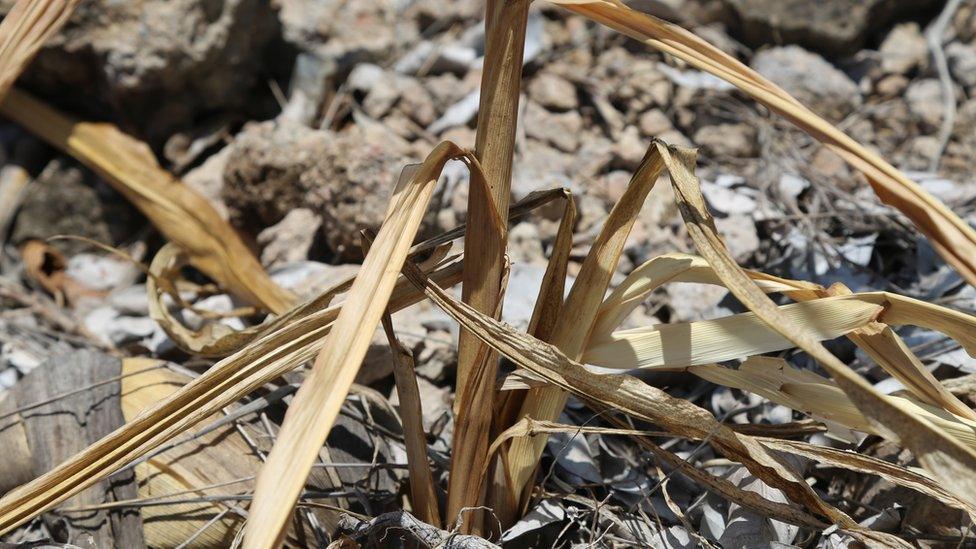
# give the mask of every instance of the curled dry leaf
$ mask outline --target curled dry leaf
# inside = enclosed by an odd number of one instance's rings
[[[233,330],[224,325],[213,326],[208,324],[197,330],[187,328],[169,312],[162,300],[165,293],[179,302],[180,297],[175,286],[175,281],[180,269],[186,262],[186,254],[174,245],[170,244],[161,248],[155,256],[148,272],[147,293],[150,315],[179,347],[190,353],[210,357],[223,357],[234,353],[261,336],[275,331],[296,320],[326,308],[340,295],[348,291],[357,275],[350,275],[317,296],[262,324],[241,330]],[[428,257],[421,263],[424,269],[438,265],[450,250],[450,242],[464,234],[465,224],[410,248],[411,255]],[[567,191],[555,189],[533,192],[514,205],[509,214],[509,220],[513,220],[566,195]]]
[[[186,262],[186,256],[178,246],[168,242],[154,256],[146,282],[148,309],[150,315],[174,342],[186,351],[203,356],[212,357],[225,356],[234,350],[242,347],[266,330],[270,326],[260,325],[238,331],[220,322],[206,322],[198,331],[188,328],[172,315],[163,300],[164,293],[179,298],[179,293],[176,288],[175,281]]]
[[[67,278],[66,271],[67,261],[58,249],[41,240],[31,239],[21,244],[19,249],[24,267],[25,274],[49,293],[60,301],[64,300],[64,288]]]

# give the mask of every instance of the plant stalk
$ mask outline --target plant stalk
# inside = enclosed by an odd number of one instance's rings
[[[484,172],[487,186],[471,185],[468,204],[468,230],[465,236],[465,250],[472,250],[463,274],[462,300],[485,314],[500,312],[501,281],[505,265],[506,228],[492,226],[495,216],[507,217],[516,131],[525,35],[529,0],[488,0],[486,8],[486,51],[482,79],[475,152]],[[445,521],[454,524],[463,508],[480,505],[481,496],[480,483],[472,481],[483,469],[486,458],[494,397],[494,383],[498,367],[496,354],[471,334],[462,330],[460,336],[455,410],[456,416],[451,473]],[[469,515],[463,519],[465,534],[476,531],[478,521]]]

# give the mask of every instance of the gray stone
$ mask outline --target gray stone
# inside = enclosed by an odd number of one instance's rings
[[[407,158],[404,151],[386,136],[365,131],[353,126],[341,132],[313,130],[289,120],[247,124],[231,146],[224,172],[223,196],[232,213],[231,219],[239,226],[255,230],[278,223],[289,212],[297,208],[309,208],[321,218],[326,244],[332,252],[347,260],[361,257],[358,229],[365,227],[377,228],[384,216],[388,197]]]
[[[952,75],[956,82],[968,88],[976,88],[976,45],[957,42],[953,42],[946,47],[946,51]]]
[[[659,109],[653,109],[642,114],[639,119],[638,124],[641,131],[646,137],[656,137],[663,133],[673,129],[670,119]]]
[[[278,15],[285,40],[303,51],[315,52],[324,58],[335,60],[339,69],[352,68],[356,63],[382,61],[393,49],[398,40],[408,44],[416,38],[417,30],[411,21],[397,18],[401,2],[394,0],[363,0],[352,3],[341,2],[336,0],[280,0]]]
[[[829,56],[840,56],[852,54],[860,49],[870,35],[885,27],[896,18],[914,13],[922,12],[940,4],[939,0],[822,0],[814,2],[807,0],[724,0],[735,12],[732,28],[734,35],[738,35],[747,44],[755,47],[766,44],[798,44]]]
[[[845,74],[818,55],[796,46],[768,48],[756,54],[752,61],[752,67],[764,76],[783,88],[810,109],[832,121],[837,122],[861,105],[862,100],[857,85]]]
[[[892,74],[906,74],[913,69],[922,65],[926,62],[928,55],[928,48],[924,37],[917,23],[910,22],[897,25],[889,32],[879,49],[881,56],[881,68],[884,72]]]
[[[137,2],[94,1],[80,3],[63,30],[51,38],[23,77],[32,89],[62,98],[74,107],[102,118],[109,113],[124,125],[138,127],[151,142],[157,143],[193,123],[197,115],[221,109],[238,109],[254,104],[254,92],[268,94],[266,81],[258,78],[270,46],[277,32],[277,21],[269,3],[259,0],[229,0],[218,2],[198,0],[145,0]]]
[[[703,147],[708,153],[717,157],[728,157],[739,158],[756,156],[758,152],[757,139],[757,133],[754,127],[741,123],[735,124],[722,124],[702,127],[695,134],[693,138],[694,143]]]
[[[29,238],[45,239],[57,235],[74,235],[113,245],[131,236],[133,228],[139,223],[140,216],[134,208],[105,184],[97,180],[72,161],[57,158],[48,164],[38,177],[27,185],[19,211],[11,228],[10,242],[17,243]],[[89,244],[75,240],[60,240],[54,245],[68,255],[91,249]]]
[[[418,75],[433,75],[445,73],[464,74],[470,69],[478,56],[473,48],[457,44],[438,44],[428,41],[422,41],[417,44],[394,64],[394,70],[401,74],[413,76]]]
[[[905,97],[910,111],[917,120],[930,129],[938,127],[943,117],[942,96],[942,87],[939,80],[933,78],[914,80],[906,90]]]
[[[263,246],[261,254],[261,261],[265,266],[304,260],[307,259],[322,221],[313,211],[307,208],[297,208],[288,212],[280,222],[262,231],[257,238],[257,242]]]

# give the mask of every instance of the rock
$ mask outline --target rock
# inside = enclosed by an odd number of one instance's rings
[[[394,71],[404,75],[435,75],[445,73],[464,75],[474,63],[478,55],[474,48],[458,44],[438,44],[428,41],[422,41],[417,44],[394,64]]]
[[[756,47],[766,44],[797,44],[829,56],[842,56],[852,54],[863,47],[865,40],[875,32],[884,28],[898,17],[926,11],[940,4],[937,0],[822,0],[818,2],[810,2],[806,0],[724,0],[735,11],[731,31],[750,46]]]
[[[428,91],[436,105],[439,105],[439,111],[444,110],[446,105],[452,105],[472,91],[479,89],[479,82],[470,78],[461,81],[457,76],[450,73],[445,73],[439,75],[424,77],[421,81]]]
[[[107,291],[132,285],[142,274],[138,267],[129,261],[115,256],[98,255],[89,253],[78,253],[69,258],[66,270],[66,275],[73,280],[94,291]]]
[[[900,74],[892,74],[882,78],[875,84],[875,92],[879,95],[887,98],[900,96],[908,85],[909,81],[906,77]]]
[[[754,127],[741,123],[735,124],[720,124],[713,126],[706,126],[701,128],[695,133],[693,141],[704,148],[710,154],[717,157],[729,157],[736,158],[753,157],[758,154],[757,139],[757,133]]]
[[[942,97],[942,88],[939,80],[932,78],[914,80],[906,90],[905,97],[910,111],[913,117],[929,129],[936,129],[940,124],[943,116]]]
[[[755,223],[750,215],[737,214],[715,220],[716,227],[736,262],[746,262],[759,247],[759,239]]]
[[[313,52],[301,52],[296,56],[288,88],[288,101],[282,108],[281,116],[309,126],[315,126],[321,108],[328,98],[331,92],[337,67],[334,61],[323,58]]]
[[[362,62],[381,62],[392,51],[398,39],[405,44],[413,42],[417,35],[416,27],[409,20],[403,20],[402,24],[394,24],[398,17],[399,2],[395,0],[364,0],[347,5],[333,0],[280,0],[278,15],[285,40],[302,51],[314,52],[325,58],[335,60],[339,70],[348,69]]]
[[[927,170],[940,151],[940,141],[937,136],[929,135],[922,135],[914,138],[910,141],[905,153],[904,168],[919,170]]]
[[[641,131],[644,136],[653,138],[673,129],[672,123],[661,109],[652,109],[642,114],[639,119],[638,124]]]
[[[756,54],[752,61],[752,67],[788,92],[810,109],[832,121],[837,122],[861,105],[862,100],[856,84],[845,74],[830,64],[821,57],[796,46],[768,48]]]
[[[230,213],[223,200],[224,172],[231,147],[225,147],[208,158],[200,165],[185,174],[181,179],[185,184],[202,195],[216,210],[223,220],[229,219]]]
[[[84,317],[83,324],[88,331],[99,338],[104,342],[119,345],[150,338],[156,330],[161,331],[157,323],[149,317],[124,316],[110,306],[95,308]]]
[[[530,100],[525,106],[523,117],[523,126],[528,137],[546,142],[564,152],[570,153],[575,151],[579,146],[580,133],[583,127],[583,119],[577,111],[570,111],[559,113],[551,113]]]
[[[292,291],[304,299],[309,299],[355,276],[360,271],[360,265],[354,264],[346,264],[332,265],[311,261],[298,261],[272,266],[269,270],[269,274],[274,282],[284,288]]]
[[[422,376],[416,376],[419,394],[422,405],[422,420],[425,431],[429,431],[442,416],[450,413],[452,400],[451,388],[446,386],[440,387],[432,383]],[[400,404],[396,386],[389,399],[390,404],[399,408]]]
[[[952,74],[956,82],[968,88],[976,88],[976,45],[972,44],[965,44],[958,42],[953,42],[946,47],[946,53]]]
[[[546,268],[544,264],[513,263],[510,273],[508,286],[506,291],[502,313],[502,320],[521,331],[525,331],[528,327]],[[567,281],[567,288],[570,287],[572,281]]]
[[[297,208],[287,213],[280,222],[262,231],[257,237],[258,243],[263,246],[261,254],[261,263],[267,266],[283,263],[293,262],[308,259],[310,250],[322,224],[321,219],[311,210],[307,208]]]
[[[553,73],[544,71],[535,76],[530,82],[528,88],[529,96],[542,106],[552,110],[561,111],[576,109],[579,105],[575,86],[564,78]]]
[[[379,119],[389,115],[391,110],[396,109],[415,123],[423,127],[430,125],[435,119],[437,115],[433,100],[427,89],[415,78],[389,73],[383,73],[379,81],[373,86],[364,99],[362,104],[365,112],[374,119]]]
[[[663,63],[658,63],[657,68],[666,78],[681,89],[696,92],[700,90],[721,91],[727,91],[735,89],[732,84],[710,73],[698,70],[680,70]],[[681,104],[685,101],[677,101]]]
[[[437,134],[445,130],[453,127],[466,125],[475,118],[478,112],[480,103],[480,90],[474,90],[447,108],[441,116],[430,125],[427,129],[431,134]]]
[[[613,148],[613,165],[618,168],[630,171],[634,171],[638,167],[646,152],[650,142],[642,137],[636,126],[629,126],[624,129],[619,139]]]
[[[879,49],[881,57],[881,68],[884,73],[905,75],[917,67],[923,66],[928,57],[928,46],[918,24],[914,22],[910,22],[897,25],[889,32]]]
[[[729,310],[719,305],[728,293],[727,289],[721,286],[705,284],[676,282],[668,284],[665,288],[668,299],[667,303],[673,312],[670,322],[681,322],[715,318],[729,314]]]
[[[794,174],[784,173],[780,177],[777,183],[777,189],[781,196],[792,200],[796,200],[802,192],[809,188],[810,184],[808,181]]]
[[[540,237],[539,232],[535,225],[529,222],[521,222],[514,226],[509,232],[508,252],[512,262],[519,263],[540,263],[545,264],[545,257]]]
[[[734,214],[747,215],[755,211],[757,207],[756,201],[750,196],[752,189],[746,186],[734,187],[702,180],[701,189],[703,196],[710,207],[725,214]]]
[[[358,92],[366,94],[370,92],[378,85],[384,82],[387,77],[386,72],[382,67],[371,63],[360,63],[353,68],[347,77],[345,83],[348,90],[352,92]]]
[[[725,53],[733,57],[737,58],[741,56],[746,56],[751,54],[750,50],[742,44],[729,36],[725,25],[715,21],[714,23],[698,26],[693,29],[694,33]]]
[[[387,337],[383,329],[378,327],[374,332],[371,342],[360,368],[357,373],[355,382],[362,385],[370,385],[393,374],[393,358]]]
[[[846,183],[842,188],[849,189],[853,187],[850,168],[842,158],[830,149],[825,146],[820,146],[814,154],[811,160],[811,168],[813,172],[819,174],[836,182]]]
[[[259,0],[230,0],[219,2],[196,0],[146,0],[138,2],[93,1],[80,3],[65,28],[50,39],[24,76],[28,87],[67,102],[73,107],[102,120],[108,112],[125,127],[137,127],[152,143],[159,143],[177,130],[191,125],[199,114],[253,106],[256,95],[270,98],[265,79],[259,77],[277,31],[277,21],[269,3]]]
[[[131,236],[133,229],[141,223],[141,216],[132,206],[105,184],[97,180],[72,161],[54,158],[35,179],[27,185],[23,201],[10,231],[10,242],[17,243],[30,238],[44,239],[57,235],[70,235],[86,237],[99,242],[114,245]],[[91,248],[89,244],[75,240],[62,240],[55,243],[56,247],[69,256]]]
[[[686,147],[691,147],[693,146],[690,140],[682,133],[679,130],[674,129],[663,132],[655,137],[671,145]]]
[[[358,230],[363,227],[377,227],[383,218],[389,194],[406,160],[405,154],[392,140],[369,134],[354,125],[341,132],[311,129],[287,120],[247,124],[232,145],[224,172],[225,179],[224,198],[232,212],[232,218],[238,226],[252,228],[268,227],[281,221],[289,211],[306,207],[320,217],[327,247],[340,257],[354,259],[361,256]]]
[[[574,157],[553,148],[536,140],[528,140],[521,155],[518,156],[513,167],[513,180],[511,190],[513,200],[520,200],[533,191],[558,187],[565,187],[578,190],[578,184],[575,179],[570,177]]]

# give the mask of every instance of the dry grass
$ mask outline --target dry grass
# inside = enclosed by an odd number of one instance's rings
[[[302,306],[273,283],[244,245],[208,204],[159,167],[147,147],[110,126],[73,121],[18,91],[3,102],[2,112],[98,172],[147,215],[171,243],[153,261],[149,286],[153,315],[176,341],[193,353],[226,357],[200,376],[147,407],[124,426],[61,465],[0,499],[0,532],[6,532],[167,443],[226,406],[311,359],[315,362],[290,406],[272,451],[260,469],[244,535],[245,548],[275,547],[287,539],[290,519],[308,475],[351,387],[377,325],[382,321],[396,355],[396,375],[411,474],[411,501],[416,516],[434,526],[455,525],[463,509],[488,503],[506,526],[526,512],[547,434],[580,429],[554,424],[570,394],[592,405],[652,423],[676,437],[708,441],[715,449],[788,497],[792,504],[774,503],[692,466],[631,428],[611,432],[634,437],[647,451],[723,497],[779,520],[820,530],[833,524],[867,545],[908,546],[896,536],[868,530],[822,497],[776,451],[797,454],[829,465],[873,474],[929,495],[976,518],[976,414],[938,383],[890,327],[910,324],[942,332],[973,352],[974,317],[883,291],[854,294],[842,286],[828,288],[742,270],[731,257],[706,208],[694,173],[696,152],[654,141],[589,251],[566,300],[562,300],[576,210],[568,194],[560,190],[545,197],[565,199],[561,226],[527,334],[497,321],[505,283],[508,203],[527,1],[488,0],[486,58],[475,152],[442,142],[421,165],[406,167],[359,274]],[[903,212],[941,255],[970,282],[976,282],[976,232],[885,161],[822,120],[770,82],[683,29],[636,12],[616,0],[562,1],[555,2],[729,81],[830,147],[868,177],[879,198]],[[857,454],[737,432],[700,407],[629,376],[594,372],[585,363],[623,370],[645,368],[684,369],[715,383],[751,391],[796,410],[899,443],[914,453],[926,475]],[[389,314],[426,297],[461,324],[455,434],[446,509],[442,513],[429,467],[411,358],[394,339]],[[160,305],[161,293],[177,294],[174,281],[182,255],[228,291],[280,315],[276,320],[244,333],[186,330]],[[699,255],[670,254],[640,266],[607,297],[610,279],[643,201],[665,170],[669,175],[678,208]],[[620,322],[654,289],[675,281],[723,285],[750,311],[721,319],[619,331]],[[464,161],[472,173],[465,247],[471,252],[462,263],[441,245],[459,232],[411,249],[442,168],[450,160]],[[19,30],[0,43],[0,93],[71,10],[30,12],[23,1],[2,24]],[[903,395],[885,396],[826,349],[821,341],[845,335],[907,388]],[[802,349],[831,375],[827,379],[757,354],[789,348]],[[498,355],[515,362],[531,389],[498,391]],[[752,356],[736,371],[711,363]],[[464,530],[486,534],[482,521],[465,519]],[[441,288],[463,281],[462,302]],[[776,306],[768,293],[782,294],[796,303]],[[418,269],[413,260],[434,248],[436,254]]]

